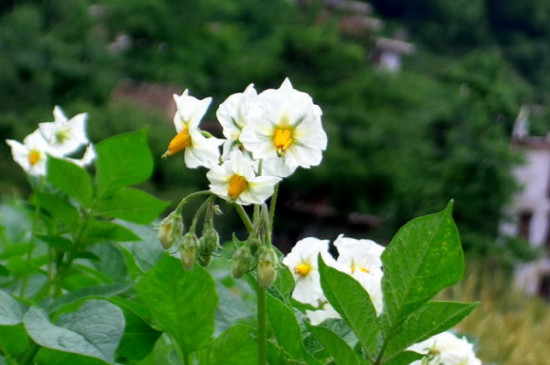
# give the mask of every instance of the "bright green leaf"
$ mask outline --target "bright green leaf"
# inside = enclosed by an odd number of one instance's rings
[[[451,216],[452,204],[450,202],[442,212],[418,218],[408,223],[400,229],[382,255],[384,273],[382,284],[384,299],[384,310],[382,321],[387,331],[399,325],[408,315],[428,301],[441,290],[457,282],[462,279],[464,270],[464,258],[457,230]]]
[[[454,326],[472,311],[478,303],[435,302],[428,302],[417,310],[405,320],[396,332],[396,335],[390,339],[384,356],[391,356],[399,351],[406,349],[412,344],[417,343],[446,330]]]
[[[315,335],[324,346],[336,364],[359,365],[360,361],[352,348],[347,345],[345,341],[341,339],[338,335],[326,328],[308,325],[309,330]]]
[[[118,218],[132,222],[142,224],[147,224],[153,221],[167,207],[168,203],[158,199],[149,194],[139,190],[131,188],[124,188],[114,192],[114,193],[104,197],[99,202],[95,212],[110,217]]]
[[[123,134],[106,139],[95,146],[97,154],[96,164],[97,174],[97,182],[101,195],[109,191],[114,191],[120,188],[136,184],[141,182],[149,178],[153,170],[153,159],[147,141],[147,134],[145,130],[136,132]]]
[[[191,271],[184,270],[178,259],[166,256],[161,260],[136,284],[136,290],[140,299],[148,306],[159,327],[176,340],[187,355],[209,340],[214,332],[214,321],[218,300],[214,281],[211,275],[201,267],[197,266]]]
[[[228,365],[255,365],[258,361],[257,344],[255,338],[255,331],[250,327],[243,324],[238,324],[227,329],[207,347],[199,351],[200,365],[217,365],[221,364]]]
[[[72,246],[72,241],[64,237],[56,235],[55,236],[49,235],[36,235],[36,237],[45,243],[49,246],[59,251],[63,251],[67,252],[71,250]]]
[[[17,358],[27,350],[29,349],[31,342],[22,324],[11,326],[0,326],[0,352],[13,358]]]
[[[16,325],[21,323],[24,314],[26,310],[26,307],[15,299],[9,294],[1,290],[0,291],[0,325]]]
[[[360,283],[347,274],[326,265],[319,255],[319,270],[321,277],[321,284],[324,292],[329,302],[348,324],[353,330],[369,356],[373,356],[378,346],[377,338],[380,331],[376,311],[367,291],[362,287]]]
[[[409,351],[405,351],[398,354],[398,355],[391,359],[387,360],[387,362],[384,362],[384,365],[408,365],[414,361],[417,360],[421,359],[423,356],[414,352]]]
[[[103,360],[108,363],[114,363],[114,353],[122,336],[124,329],[124,317],[120,308],[110,303],[100,300],[88,300],[75,312],[61,314],[55,324],[51,323],[47,315],[43,310],[36,307],[30,308],[25,315],[23,321],[28,334],[35,342],[43,347],[64,352],[74,353]]]
[[[110,364],[108,362],[95,358],[85,356],[73,353],[64,352],[50,349],[48,348],[41,348],[37,354],[35,358],[35,363],[38,365],[100,365]]]
[[[67,195],[74,198],[85,206],[89,206],[91,202],[93,194],[93,187],[90,175],[82,168],[71,162],[53,157],[49,156],[47,163],[47,180]]]
[[[292,309],[286,305],[281,301],[270,295],[267,295],[267,311],[269,322],[272,328],[278,343],[281,348],[291,356],[294,360],[300,360],[303,358],[302,349],[302,335],[300,327]]]
[[[126,358],[134,360],[140,360],[144,358],[152,351],[157,340],[162,333],[153,329],[142,319],[130,309],[122,307],[126,323],[125,330],[119,346],[117,350],[117,355]]]

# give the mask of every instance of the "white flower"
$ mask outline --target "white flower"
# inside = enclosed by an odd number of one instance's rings
[[[87,113],[82,113],[75,116],[69,120],[65,115],[59,106],[55,106],[53,112],[54,122],[40,123],[39,128],[44,138],[50,146],[49,153],[56,157],[63,157],[76,151],[83,146],[87,145],[89,141],[86,135],[85,126],[87,117]]]
[[[47,142],[43,137],[39,130],[37,130],[25,137],[22,145],[20,142],[13,140],[6,140],[7,144],[11,146],[13,159],[30,175],[35,175],[42,176],[46,174],[46,166],[47,154],[49,151],[49,146]]]
[[[212,137],[207,138],[198,128],[200,122],[210,104],[212,99],[210,97],[200,100],[194,97],[188,95],[187,88],[180,96],[174,95],[177,108],[174,118],[174,123],[177,134],[170,142],[167,150],[164,156],[171,156],[179,152],[184,150],[184,159],[187,167],[194,168],[201,166],[207,167],[219,159],[219,151],[218,147],[224,142],[220,139]]]
[[[317,265],[318,256],[320,253],[326,265],[334,266],[334,261],[328,250],[329,240],[321,240],[313,237],[309,237],[298,241],[289,254],[284,257],[282,261],[291,271],[296,282],[296,285],[292,294],[292,298],[302,303],[318,306],[322,302],[327,301],[323,293],[320,282],[320,276]]]
[[[321,309],[313,311],[309,310],[306,310],[306,315],[309,319],[312,325],[318,325],[328,319],[340,319],[341,317],[337,311],[328,303],[325,303]]]
[[[339,270],[349,274],[361,284],[368,292],[378,315],[382,312],[383,306],[383,299],[381,283],[383,277],[381,255],[384,250],[384,247],[371,240],[349,238],[341,235],[335,240],[334,244],[337,249],[339,254],[336,266]]]
[[[459,338],[452,333],[447,331],[436,335],[420,343],[414,344],[408,349],[427,356],[424,359],[415,361],[410,365],[481,365],[481,361],[476,356],[473,348],[473,344],[469,343],[465,338]]]
[[[83,156],[79,159],[71,158],[65,158],[65,160],[69,161],[81,167],[85,167],[91,164],[95,159],[97,155],[96,154],[94,146],[90,143],[86,148],[86,149]]]
[[[221,166],[216,165],[212,165],[207,177],[210,182],[210,190],[218,196],[226,200],[235,202],[242,205],[257,204],[261,204],[273,194],[274,186],[282,179],[272,176],[256,176],[253,169],[254,162],[244,156],[240,151],[236,150],[229,157]]]
[[[237,93],[230,96],[218,107],[216,114],[218,120],[222,126],[224,135],[226,138],[223,148],[223,157],[229,156],[230,152],[241,145],[239,138],[244,127],[249,123],[253,123],[262,118],[262,110],[259,105],[257,99],[258,95],[253,84],[250,84],[243,93]]]
[[[310,96],[306,93],[295,90],[288,79],[285,79],[279,89],[267,89],[258,96],[258,100],[263,110],[263,118],[248,124],[243,128],[240,139],[246,149],[252,152],[255,159],[264,159],[279,158],[287,168],[278,171],[277,176],[285,177],[289,175],[299,166],[306,168],[319,165],[322,159],[322,151],[326,149],[327,143],[327,137],[321,125],[321,109],[314,104]]]

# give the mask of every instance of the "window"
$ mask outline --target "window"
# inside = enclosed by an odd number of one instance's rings
[[[518,236],[527,240],[529,240],[530,232],[530,228],[532,216],[532,212],[521,212],[519,216]]]

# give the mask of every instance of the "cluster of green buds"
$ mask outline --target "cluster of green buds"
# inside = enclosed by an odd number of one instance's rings
[[[267,288],[271,286],[277,277],[278,263],[278,258],[271,244],[265,240],[260,240],[256,235],[252,234],[246,241],[240,243],[241,245],[235,250],[232,258],[231,267],[232,274],[235,278],[239,278],[255,269],[258,283],[262,288]]]
[[[181,209],[179,207],[167,216],[160,224],[158,230],[158,238],[165,249],[169,249],[175,246],[180,252],[182,266],[187,270],[192,270],[197,261],[201,266],[205,267],[209,265],[212,257],[220,248],[219,235],[214,227],[213,218],[214,213],[219,213],[219,208],[212,204],[212,200],[207,200],[203,205],[206,211],[202,234],[199,239],[195,232],[198,219],[204,209],[198,210],[188,232],[184,234],[183,220],[181,214]]]

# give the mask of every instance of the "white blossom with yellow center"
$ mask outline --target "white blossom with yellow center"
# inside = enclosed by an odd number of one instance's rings
[[[296,285],[292,294],[292,298],[302,303],[309,304],[316,307],[327,301],[323,293],[320,282],[320,276],[317,265],[318,256],[320,253],[326,265],[334,266],[334,260],[328,251],[329,240],[321,240],[313,237],[309,237],[298,241],[289,254],[284,257],[282,261],[291,271],[296,282]]]
[[[327,137],[322,127],[321,120],[322,111],[307,93],[295,90],[289,80],[285,79],[279,89],[268,89],[258,95],[258,100],[263,112],[262,118],[246,125],[240,135],[240,140],[246,149],[252,153],[256,160],[276,160],[265,164],[271,169],[268,173],[283,177],[289,176],[299,166],[304,168],[319,165],[322,159],[322,153],[327,147]]]
[[[372,240],[348,238],[341,235],[334,241],[334,245],[337,249],[339,254],[336,263],[336,268],[350,275],[355,279],[367,290],[377,312],[377,314],[381,314],[383,307],[383,300],[381,284],[383,274],[382,267],[381,255],[385,248]]]
[[[70,119],[67,118],[59,106],[55,106],[53,112],[54,118],[53,122],[40,123],[39,128],[44,138],[50,146],[49,153],[56,157],[64,157],[77,151],[82,147],[90,143],[87,137],[85,129],[87,114],[85,113],[78,114]]]
[[[36,131],[26,136],[22,143],[14,140],[6,140],[7,143],[11,148],[13,159],[30,175],[42,176],[46,174],[46,164],[47,156],[50,146],[38,129]]]
[[[425,359],[415,361],[410,365],[482,365],[481,360],[477,358],[472,344],[467,341],[466,338],[460,338],[451,332],[447,331],[436,335],[422,342],[410,346],[409,350],[425,355]]]
[[[222,165],[212,165],[206,176],[210,182],[209,186],[211,191],[218,196],[228,201],[235,202],[242,205],[257,204],[261,204],[273,194],[275,185],[280,182],[281,178],[272,176],[255,176],[254,167],[255,162],[245,157],[241,151],[237,150],[231,153],[228,159],[225,160]]]
[[[199,129],[199,125],[211,102],[212,98],[210,97],[200,100],[189,95],[187,89],[180,95],[173,95],[177,106],[177,111],[174,116],[174,123],[177,134],[170,142],[167,150],[163,156],[171,156],[179,152],[184,151],[184,160],[187,167],[192,168],[196,168],[200,166],[208,167],[213,163],[217,163],[220,155],[219,147],[224,141],[217,138],[205,136]]]

